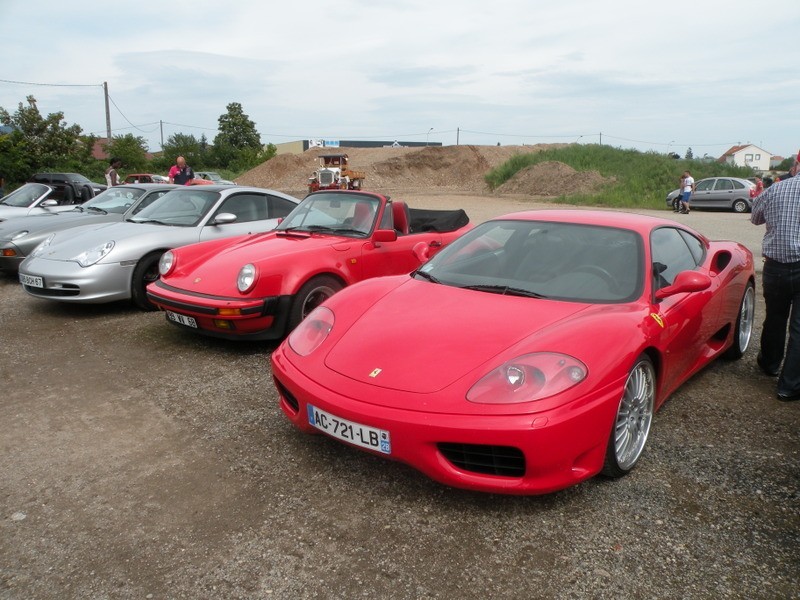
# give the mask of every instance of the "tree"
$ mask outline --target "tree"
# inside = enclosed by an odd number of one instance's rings
[[[28,154],[29,176],[34,172],[46,168],[59,169],[66,165],[75,164],[76,153],[82,159],[87,155],[79,139],[82,129],[77,125],[66,125],[63,112],[50,113],[46,118],[40,114],[35,97],[26,96],[27,106],[19,103],[17,111],[12,114],[0,106],[0,123],[12,127],[18,132],[20,136],[12,136],[11,142],[15,145],[24,141],[25,150]]]
[[[138,137],[128,132],[128,134],[113,137],[112,141],[106,145],[106,150],[109,156],[118,158],[122,161],[124,170],[128,172],[141,172],[146,171],[148,166],[147,147],[147,143],[143,137]]]
[[[241,103],[234,102],[227,105],[227,112],[219,117],[219,133],[215,136],[213,152],[215,164],[223,168],[244,162],[250,164],[262,150],[262,145],[255,124],[244,112]]]
[[[177,157],[182,155],[186,160],[187,164],[195,170],[203,169],[206,164],[202,150],[200,141],[193,135],[180,133],[176,133],[169,137],[163,146],[162,156],[153,160],[153,169],[166,171],[174,164]]]
[[[689,147],[686,152],[685,158],[686,160],[690,160],[693,159],[693,153],[691,147]]]

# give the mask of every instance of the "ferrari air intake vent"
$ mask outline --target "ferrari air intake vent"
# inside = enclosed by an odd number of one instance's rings
[[[484,474],[511,477],[522,477],[525,472],[525,459],[523,453],[517,448],[505,446],[482,445],[451,443],[438,443],[438,448],[447,460],[457,467],[466,471]]]
[[[296,414],[299,410],[299,402],[277,378],[273,378],[275,385],[279,392],[281,397],[287,406]]]

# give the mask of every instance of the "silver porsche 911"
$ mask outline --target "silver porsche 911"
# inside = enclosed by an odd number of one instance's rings
[[[146,310],[154,308],[146,298],[145,286],[158,278],[158,261],[164,251],[190,243],[262,232],[272,229],[299,203],[298,199],[276,191],[249,187],[208,185],[180,187],[169,192],[136,214],[121,222],[102,225],[77,232],[67,231],[50,234],[19,266],[19,278],[26,292],[34,297],[67,302],[101,303],[130,299],[139,307]]]
[[[16,217],[0,223],[0,271],[16,272],[24,259],[42,242],[52,233],[92,225],[98,226],[105,223],[122,221],[133,216],[169,191],[179,186],[164,184],[138,184],[116,186],[107,189],[88,201],[62,212],[46,212],[32,216]]]

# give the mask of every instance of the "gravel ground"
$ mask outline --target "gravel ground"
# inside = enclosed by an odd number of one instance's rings
[[[70,306],[27,298],[13,277],[0,277],[0,448],[0,599],[75,598],[785,598],[800,598],[799,404],[777,402],[774,383],[756,368],[754,347],[739,362],[717,362],[685,384],[657,414],[648,447],[638,469],[619,481],[597,478],[551,496],[521,498],[479,494],[444,488],[403,465],[382,460],[324,438],[299,435],[280,413],[267,359],[274,345],[223,342],[192,336],[167,325],[160,313],[141,313],[125,305]],[[522,197],[409,195],[411,206],[465,207],[474,221],[537,204]],[[712,237],[738,239],[758,253],[761,232],[739,214],[699,213],[681,217]],[[759,291],[756,335],[760,334],[763,304]]]

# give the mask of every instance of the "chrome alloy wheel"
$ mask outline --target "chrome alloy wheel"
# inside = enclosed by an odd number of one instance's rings
[[[651,360],[641,357],[630,373],[626,382],[623,395],[619,405],[613,433],[614,454],[618,468],[622,471],[627,472],[636,464],[645,446],[650,429],[654,410],[655,392],[655,373]]]

